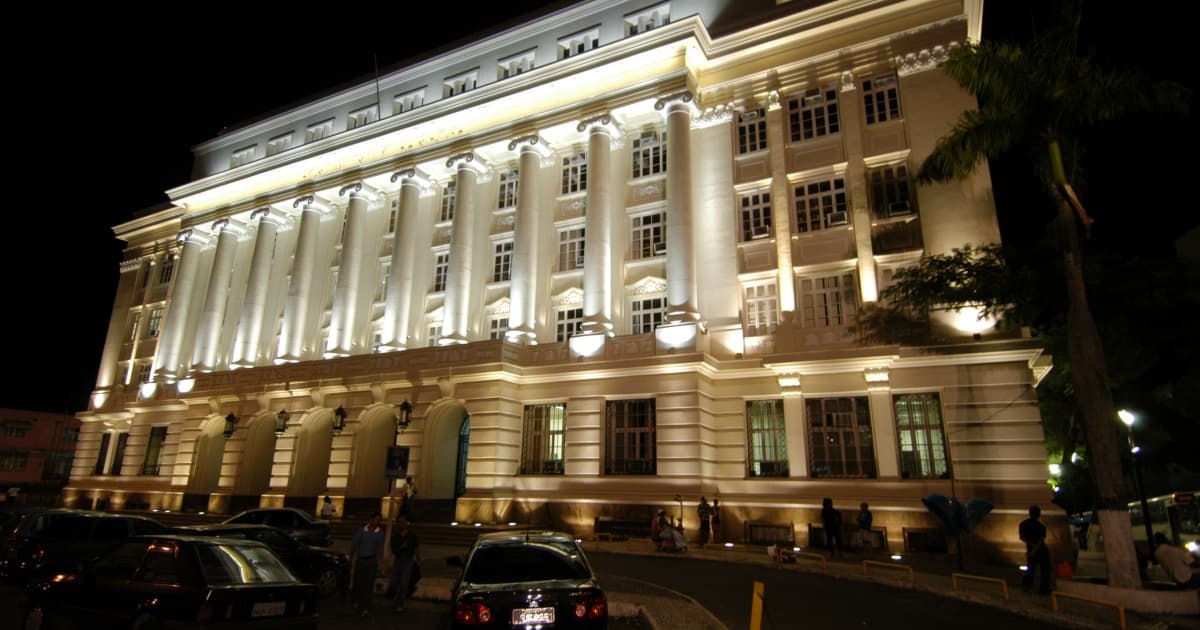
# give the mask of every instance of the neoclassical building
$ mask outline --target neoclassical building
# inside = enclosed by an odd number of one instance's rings
[[[451,502],[460,521],[545,523],[588,535],[599,517],[642,520],[680,494],[691,532],[700,495],[721,500],[725,536],[758,542],[789,530],[805,545],[824,496],[848,511],[867,500],[892,549],[912,545],[936,525],[919,499],[930,493],[987,498],[997,506],[979,536],[1001,552],[1015,549],[1015,524],[1030,503],[1049,503],[1044,442],[1034,388],[1050,364],[1036,341],[1003,332],[969,312],[935,314],[919,339],[902,341],[865,321],[894,272],[926,255],[1000,241],[986,166],[963,182],[917,187],[910,175],[972,99],[936,67],[950,48],[980,37],[981,0],[859,0],[780,3],[709,0],[620,0],[576,3],[235,130],[195,147],[195,179],[168,192],[171,204],[114,227],[126,247],[106,345],[65,498],[75,504],[229,512],[250,506],[287,504],[315,511],[320,495],[332,495],[346,513],[378,508],[391,489],[385,470],[392,445],[405,446],[419,499]]]

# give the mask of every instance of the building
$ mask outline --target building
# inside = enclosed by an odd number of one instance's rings
[[[232,131],[195,147],[195,180],[168,192],[172,205],[115,227],[125,251],[111,325],[66,498],[73,503],[229,512],[249,506],[286,504],[316,510],[320,495],[332,494],[344,514],[378,507],[391,488],[385,470],[391,444],[402,445],[421,500],[450,502],[459,521],[552,523],[587,536],[599,516],[647,521],[654,507],[720,497],[726,536],[759,540],[795,536],[802,545],[826,495],[847,510],[869,500],[892,549],[912,544],[937,526],[919,500],[930,493],[988,498],[997,506],[979,533],[999,551],[1015,551],[1015,525],[1030,503],[1048,503],[1046,455],[1034,388],[1049,365],[1037,342],[1001,332],[969,312],[936,315],[920,343],[898,343],[862,322],[895,271],[927,254],[1000,240],[986,167],[964,182],[916,188],[909,175],[972,99],[935,67],[951,47],[979,37],[983,3],[969,0],[770,2],[636,1],[577,3]]]
[[[80,420],[70,414],[8,409],[0,409],[0,501],[21,505],[38,504],[52,504],[58,500],[58,496],[70,473],[81,426]]]

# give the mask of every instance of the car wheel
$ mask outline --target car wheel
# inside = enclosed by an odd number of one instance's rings
[[[40,606],[33,606],[26,612],[23,626],[24,630],[43,630],[47,628],[45,610]]]
[[[332,595],[337,592],[339,583],[339,576],[338,571],[334,568],[325,568],[318,576],[316,582],[317,591],[319,595],[324,596]]]

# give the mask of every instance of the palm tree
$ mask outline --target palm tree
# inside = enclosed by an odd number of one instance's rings
[[[1022,44],[991,42],[971,43],[954,49],[941,68],[980,101],[980,109],[965,112],[920,167],[917,177],[922,183],[941,182],[969,176],[984,158],[1023,154],[1057,207],[1058,241],[1064,268],[1068,303],[1067,338],[1078,412],[1085,430],[1101,525],[1104,531],[1109,585],[1140,589],[1141,583],[1124,492],[1116,420],[1101,341],[1089,307],[1082,265],[1081,231],[1086,235],[1092,223],[1073,185],[1081,179],[1080,153],[1085,132],[1131,114],[1155,111],[1187,112],[1188,93],[1176,84],[1152,82],[1140,73],[1104,68],[1078,49],[1080,14],[1077,4],[1064,1],[1060,23]]]

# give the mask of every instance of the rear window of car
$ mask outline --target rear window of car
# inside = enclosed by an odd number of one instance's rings
[[[41,535],[49,538],[64,539],[70,538],[83,540],[89,538],[91,528],[94,519],[86,516],[67,516],[48,523],[41,531]]]
[[[466,581],[479,584],[489,584],[566,579],[586,579],[591,577],[591,573],[578,548],[571,544],[551,542],[539,542],[514,545],[493,545],[478,549],[472,556],[463,576]]]
[[[297,581],[296,577],[286,568],[267,547],[253,544],[235,545],[207,544],[196,547],[202,574],[206,583],[213,586],[221,586],[245,584],[291,582]]]

